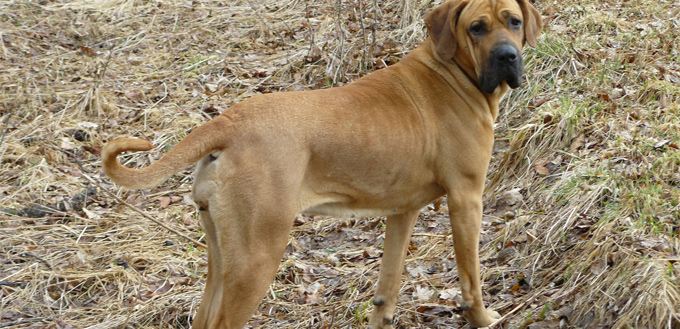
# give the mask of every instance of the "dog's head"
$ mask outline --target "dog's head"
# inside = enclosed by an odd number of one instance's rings
[[[535,46],[537,37],[542,28],[542,19],[537,9],[526,0],[450,0],[435,8],[426,18],[425,21],[436,52],[442,61],[454,62],[468,72],[473,71],[479,87],[485,92],[491,94],[504,82],[512,88],[520,87],[523,71],[522,48],[525,43]]]

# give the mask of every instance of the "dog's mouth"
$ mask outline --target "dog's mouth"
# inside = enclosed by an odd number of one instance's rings
[[[522,73],[512,72],[508,72],[505,74],[498,74],[498,72],[495,72],[491,74],[486,74],[482,73],[479,79],[481,89],[485,92],[490,94],[494,92],[499,85],[503,82],[506,82],[510,88],[515,89],[521,86]]]
[[[494,48],[491,52],[486,66],[481,71],[478,78],[481,89],[485,92],[491,95],[502,82],[506,82],[510,88],[514,89],[520,87],[523,73],[523,61],[521,55],[517,49],[510,45],[501,45]]]

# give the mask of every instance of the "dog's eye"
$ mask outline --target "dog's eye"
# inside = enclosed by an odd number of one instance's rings
[[[485,33],[486,31],[486,26],[482,23],[476,23],[472,25],[471,25],[469,29],[470,33],[474,34],[475,35],[481,35]]]
[[[509,26],[513,28],[520,28],[522,24],[522,21],[519,19],[515,18],[511,18],[509,21]]]

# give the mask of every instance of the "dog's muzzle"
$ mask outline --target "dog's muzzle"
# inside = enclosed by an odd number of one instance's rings
[[[483,91],[489,93],[493,93],[500,83],[504,81],[513,89],[520,86],[523,72],[523,62],[521,54],[517,48],[509,44],[501,44],[493,47],[489,55],[486,66],[481,71],[479,78],[480,85]]]

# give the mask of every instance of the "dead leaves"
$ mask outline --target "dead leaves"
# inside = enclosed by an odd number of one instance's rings
[[[441,328],[456,326],[460,325],[461,318],[460,313],[461,313],[462,297],[459,290],[455,288],[438,290],[435,288],[421,284],[415,287],[415,294],[418,303],[415,308],[422,318],[422,322],[426,324],[428,327]]]
[[[266,3],[262,20],[253,17],[251,7],[194,4],[189,11],[184,4],[139,2],[131,16],[120,10],[65,10],[46,12],[39,6],[14,6],[3,38],[6,56],[3,85],[9,96],[29,94],[28,101],[15,108],[2,103],[0,112],[20,111],[23,121],[10,120],[3,156],[6,200],[17,200],[18,208],[36,208],[26,201],[34,200],[53,209],[83,191],[76,159],[96,176],[101,142],[117,134],[148,134],[149,130],[176,137],[205,119],[222,112],[232,103],[257,93],[329,86],[332,73],[362,75],[366,68],[392,65],[419,39],[400,31],[410,8],[384,1],[374,12],[370,1],[346,3],[339,22],[345,30],[342,53],[333,2]],[[584,300],[598,302],[587,295],[559,299],[554,292],[567,278],[538,277],[535,287],[525,289],[511,268],[519,263],[544,275],[548,270],[544,261],[553,258],[568,265],[571,248],[588,243],[596,231],[601,205],[638,204],[651,196],[646,191],[619,198],[614,192],[595,200],[590,217],[576,213],[569,224],[555,226],[561,237],[541,246],[546,234],[534,220],[541,218],[551,225],[561,219],[542,213],[555,205],[537,197],[543,189],[558,185],[562,177],[574,173],[576,159],[594,167],[612,168],[636,189],[648,182],[661,191],[658,199],[650,199],[662,209],[677,210],[677,169],[674,152],[678,152],[677,93],[680,71],[672,55],[677,53],[677,8],[667,2],[642,2],[632,11],[626,4],[557,2],[537,4],[549,23],[540,50],[528,52],[527,82],[533,87],[509,97],[520,120],[512,128],[528,122],[542,128],[532,148],[539,151],[513,160],[520,167],[500,174],[509,184],[488,194],[499,213],[484,217],[482,241],[491,241],[488,258],[482,260],[486,284],[497,284],[499,293],[484,296],[492,305],[519,304],[531,293],[544,295],[510,317],[509,328],[535,314],[537,322],[524,325],[531,328],[580,326],[564,308]],[[13,247],[59,246],[53,253],[28,250],[69,274],[91,272],[92,262],[121,260],[144,271],[140,273],[116,265],[118,276],[100,277],[101,287],[89,281],[87,290],[73,290],[73,296],[54,327],[83,327],[118,314],[138,313],[141,303],[168,297],[179,312],[160,304],[157,310],[147,310],[153,326],[185,325],[199,297],[200,284],[173,281],[192,276],[201,281],[205,272],[204,254],[187,251],[161,234],[157,228],[136,224],[136,216],[97,197],[81,209],[72,205],[58,225],[42,212],[34,212],[44,219],[6,220],[3,241]],[[384,222],[379,220],[322,220],[304,217],[296,221],[296,234],[286,257],[299,263],[283,267],[267,306],[276,305],[280,319],[302,322],[325,314],[326,320],[299,327],[315,328],[358,326],[353,316],[371,298],[382,248]],[[425,210],[409,246],[400,327],[461,328],[454,258],[445,206]],[[0,257],[7,276],[28,268],[0,285],[3,306],[0,322],[4,324],[41,312],[42,292],[32,294],[25,287],[40,286],[51,274],[36,257],[6,254]],[[198,229],[193,204],[177,199],[181,193],[154,190],[152,195],[121,192],[133,202],[175,224]],[[101,82],[101,90],[114,90],[116,97],[107,97],[115,111],[72,111],[74,102],[102,68],[102,47],[117,46]],[[622,250],[632,245],[634,258],[655,259],[649,255],[672,252],[676,242],[640,232],[633,241],[611,236]],[[591,273],[606,276],[612,266],[621,263],[626,255],[607,251],[577,273],[578,263],[569,268],[574,277]],[[647,219],[650,226],[679,233],[676,213],[664,211]],[[598,171],[576,194],[564,199],[571,212],[579,196],[589,194],[606,172]],[[120,255],[136,247],[154,250],[164,248],[163,255],[146,254],[136,261]],[[496,231],[516,224],[523,229],[494,245]],[[267,311],[253,327],[291,327],[291,322],[267,323]],[[585,327],[611,324],[595,313],[588,315]],[[558,147],[540,142],[554,133],[547,128],[562,131]],[[429,2],[413,3],[416,22],[428,10]],[[188,273],[176,273],[160,266],[168,261],[183,265]],[[645,224],[622,215],[627,232]],[[78,158],[37,146],[46,141]],[[54,290],[48,293],[54,301],[72,296]],[[577,290],[598,282],[570,282]],[[119,296],[138,300],[121,307]],[[140,289],[132,298],[122,287]],[[516,182],[525,172],[531,183]],[[495,283],[494,274],[511,269]],[[191,298],[181,294],[182,289],[195,291]],[[500,120],[497,129],[506,129],[509,122]],[[656,293],[640,282],[641,291]],[[55,134],[66,127],[74,133]],[[634,298],[610,293],[615,299]],[[69,32],[77,21],[79,33]],[[69,304],[87,311],[78,314]],[[133,164],[144,165],[148,155]],[[62,259],[68,259],[66,267],[58,267]],[[138,282],[140,275],[154,280]],[[182,185],[173,180],[171,190]],[[573,106],[584,112],[568,112]],[[616,185],[620,194],[626,186]],[[605,307],[587,305],[581,309]],[[528,104],[529,114],[520,104]]]
[[[496,198],[495,208],[498,209],[502,208],[505,210],[512,208],[513,206],[520,205],[524,198],[521,192],[521,188],[516,188],[500,193]]]
[[[95,57],[98,55],[96,51],[93,49],[89,47],[85,46],[80,46],[79,51],[83,54],[90,57]]]
[[[666,139],[658,141],[654,144],[653,148],[656,150],[663,150],[668,149],[679,150],[680,148],[679,144]]]
[[[154,198],[153,201],[158,201],[161,208],[166,208],[170,205],[176,203],[178,203],[183,200],[183,197],[179,196],[159,196],[161,197]]]
[[[138,89],[126,89],[124,92],[124,96],[128,99],[132,101],[140,101],[146,98],[146,97],[143,91]]]
[[[585,135],[583,134],[579,134],[571,143],[569,146],[569,150],[573,152],[574,151],[581,149],[585,144]]]
[[[529,102],[528,109],[532,110],[536,109],[540,107],[547,102],[553,99],[551,98],[553,97],[542,97],[538,98],[534,98],[530,103]]]
[[[134,299],[131,299],[130,302],[137,300],[141,302],[145,302],[158,297],[169,292],[174,289],[181,289],[186,286],[192,286],[198,283],[198,279],[193,279],[184,273],[177,273],[168,279],[150,279],[148,285],[141,290]]]
[[[319,304],[322,302],[318,295],[319,290],[323,288],[323,283],[315,282],[309,285],[302,285],[296,289],[294,294],[290,299],[296,303],[303,304],[314,305]]]
[[[545,160],[542,159],[535,162],[534,161],[533,167],[537,174],[538,173],[540,175],[546,175],[550,174],[550,170],[545,166],[549,163]]]
[[[561,155],[557,155],[553,160],[549,161],[546,159],[539,159],[535,161],[532,165],[532,167],[536,173],[540,175],[545,176],[558,172],[559,168],[563,161],[563,157]]]
[[[91,186],[72,197],[60,195],[55,197],[49,201],[37,201],[23,208],[17,209],[2,209],[2,212],[33,218],[41,218],[45,217],[51,220],[58,220],[67,218],[82,211],[87,206],[91,204],[97,200],[97,187]]]
[[[271,314],[271,307],[280,310],[283,301],[300,305],[314,305],[318,307],[331,304],[338,298],[348,298],[355,301],[358,314],[370,314],[370,309],[361,311],[361,305],[373,297],[375,281],[365,281],[366,275],[377,275],[383,251],[381,245],[384,238],[384,219],[323,219],[305,216],[297,220],[292,239],[284,259],[289,259],[285,263],[274,286],[277,298],[271,298],[272,306],[266,307]],[[429,326],[458,326],[462,321],[459,316],[461,301],[460,292],[453,279],[455,275],[455,259],[439,255],[445,251],[452,257],[452,247],[447,216],[443,212],[446,203],[441,203],[437,212],[434,205],[422,214],[409,245],[409,254],[421,253],[427,248],[434,254],[424,259],[407,258],[405,266],[405,283],[400,304],[418,310],[417,317]],[[273,314],[267,317],[277,317]]]

